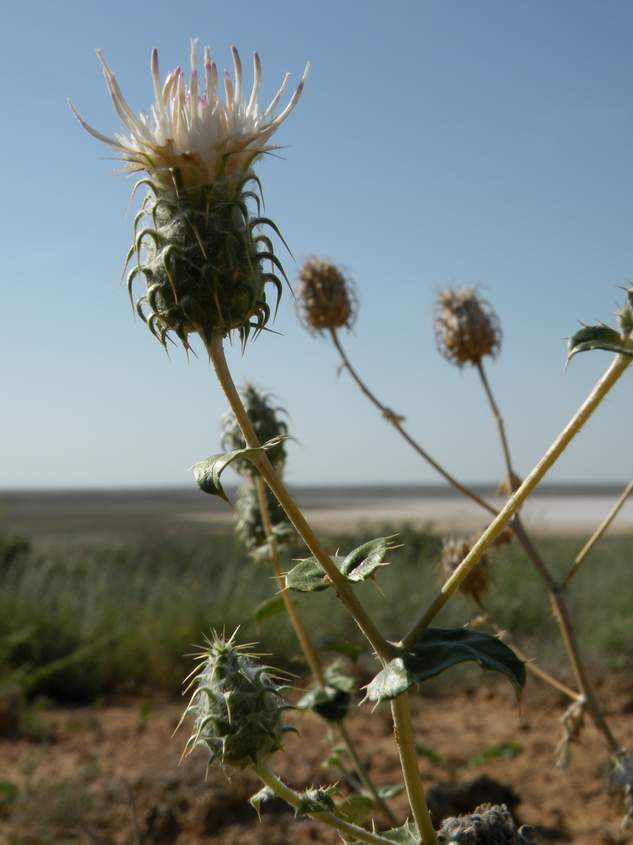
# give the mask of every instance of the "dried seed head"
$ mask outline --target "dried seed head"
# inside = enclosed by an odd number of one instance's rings
[[[355,322],[358,304],[353,282],[340,267],[324,259],[310,258],[301,267],[298,279],[297,305],[300,318],[307,329],[314,333],[343,327],[350,329]]]
[[[435,310],[435,333],[438,350],[449,361],[460,367],[467,363],[476,364],[486,355],[495,357],[499,350],[502,336],[498,318],[491,305],[477,295],[477,287],[463,287],[459,288],[448,288],[439,295]]]
[[[557,745],[555,755],[557,767],[564,769],[568,767],[570,760],[572,743],[578,740],[584,723],[585,712],[586,708],[586,700],[583,696],[572,702],[561,718],[561,722],[563,729],[563,734]]]
[[[625,808],[625,814],[621,825],[623,829],[629,826],[633,821],[633,754],[623,752],[612,759],[612,768],[610,774],[610,787],[611,791],[620,790],[623,792]]]
[[[472,548],[472,543],[469,539],[455,538],[448,538],[443,541],[441,557],[441,569],[440,574],[442,582],[452,575]],[[474,568],[461,583],[459,588],[461,592],[476,601],[480,599],[489,587],[491,579],[489,568],[489,558],[484,554]]]
[[[275,671],[259,662],[255,656],[246,652],[247,646],[235,644],[235,635],[228,639],[214,634],[197,657],[200,663],[187,689],[194,687],[193,694],[183,716],[194,715],[193,731],[186,744],[184,754],[189,754],[196,746],[204,746],[210,754],[210,761],[218,760],[220,764],[243,768],[261,761],[280,748],[284,728],[280,717],[284,706],[276,681],[280,678]]]
[[[274,404],[274,397],[270,394],[259,391],[254,385],[246,383],[240,392],[245,409],[261,444],[275,437],[288,435],[288,427],[286,423],[281,417],[286,414],[286,410]],[[233,413],[229,410],[222,419],[222,448],[227,452],[245,448],[246,444],[241,430]],[[284,440],[277,445],[267,450],[267,456],[278,472],[282,472],[285,464],[286,450]],[[257,472],[249,460],[237,458],[232,465],[238,472],[252,478]]]
[[[248,553],[259,557],[258,550],[265,546],[267,539],[262,519],[257,490],[251,483],[246,483],[240,490],[235,506],[236,514],[235,534]],[[266,486],[266,497],[273,527],[273,532],[278,544],[286,544],[294,534],[293,530],[287,520],[283,510],[274,496]]]
[[[525,825],[518,830],[511,814],[504,804],[498,805],[482,804],[471,814],[458,817],[451,817],[444,820],[438,832],[438,845],[449,845],[453,843],[461,845],[534,845],[538,841],[535,830]]]

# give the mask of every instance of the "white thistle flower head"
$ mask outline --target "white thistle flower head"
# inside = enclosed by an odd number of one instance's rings
[[[163,345],[173,331],[188,350],[190,334],[197,333],[207,345],[214,336],[238,332],[243,342],[265,329],[272,312],[265,292],[272,284],[278,304],[286,274],[275,252],[270,232],[282,237],[273,220],[261,216],[261,186],[252,166],[256,159],[275,148],[269,143],[273,134],[294,108],[303,90],[309,66],[284,108],[277,111],[289,79],[288,73],[269,105],[262,111],[258,103],[262,69],[258,55],[254,55],[254,79],[248,100],[243,99],[242,64],[237,50],[233,47],[234,78],[224,72],[224,96],[220,94],[217,67],[205,47],[202,80],[197,72],[196,41],[191,41],[191,76],[188,85],[180,67],[169,73],[162,86],[156,49],[152,52],[151,67],[155,101],[148,114],[135,115],[125,99],[114,74],[101,53],[97,52],[112,100],[126,132],[109,137],[90,126],[70,103],[73,113],[90,134],[117,150],[127,172],[146,171],[133,190],[144,184],[148,190],[134,221],[134,239],[126,260],[128,291],[134,302],[134,285],[139,278],[145,278],[145,291],[136,300],[136,311]]]
[[[128,134],[117,133],[110,137],[100,132],[87,123],[70,101],[70,106],[76,118],[91,135],[116,149],[128,172],[145,171],[167,189],[174,187],[174,173],[181,181],[181,185],[188,188],[220,181],[241,183],[255,159],[275,148],[269,145],[270,138],[295,107],[301,96],[309,68],[308,62],[298,86],[283,109],[275,114],[290,78],[288,72],[268,106],[262,111],[258,103],[262,75],[259,54],[253,54],[253,85],[248,100],[243,100],[243,74],[240,56],[235,46],[231,47],[234,69],[234,80],[225,69],[223,81],[224,98],[221,93],[217,66],[207,46],[204,51],[202,75],[197,69],[197,39],[191,39],[191,77],[188,85],[181,66],[171,71],[161,86],[157,49],[151,53],[151,73],[155,98],[149,113],[135,115],[126,100],[113,72],[99,49],[97,53],[116,112]]]

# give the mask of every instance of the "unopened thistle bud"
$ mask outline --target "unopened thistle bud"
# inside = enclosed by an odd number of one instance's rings
[[[505,805],[481,804],[472,814],[456,817],[449,817],[443,821],[437,835],[439,845],[498,845],[536,845],[538,840],[536,832],[533,828],[524,825],[518,830],[511,814]]]
[[[278,115],[274,115],[288,77],[264,112],[258,106],[261,71],[259,56],[254,53],[254,79],[249,101],[243,101],[242,66],[238,51],[232,47],[234,78],[224,71],[224,100],[219,89],[218,70],[207,47],[204,52],[204,66],[198,75],[195,39],[191,48],[191,76],[188,84],[180,67],[169,73],[161,85],[157,50],[152,51],[151,70],[155,101],[148,115],[135,115],[125,100],[114,74],[99,51],[98,55],[115,108],[128,134],[109,137],[92,128],[70,104],[76,117],[91,135],[117,149],[129,172],[145,171],[147,175],[136,184],[148,189],[134,223],[134,239],[126,260],[128,289],[132,301],[134,283],[141,275],[145,280],[145,291],[136,302],[137,312],[164,346],[169,332],[175,332],[187,349],[189,334],[198,333],[207,344],[212,336],[237,330],[244,342],[250,333],[264,328],[271,314],[264,289],[271,283],[280,297],[284,272],[269,237],[258,230],[265,226],[279,235],[274,222],[259,215],[261,200],[260,184],[252,166],[257,159],[271,150],[270,138],[299,101],[308,68],[287,106]],[[250,211],[253,201],[258,213]]]
[[[235,644],[235,634],[227,640],[215,634],[197,657],[200,663],[187,689],[195,688],[181,721],[191,714],[194,718],[193,732],[186,744],[184,754],[189,754],[195,747],[204,746],[210,754],[210,762],[217,760],[220,764],[243,768],[261,762],[280,747],[284,730],[281,715],[286,708],[276,682],[280,677],[275,671],[259,662],[256,655],[246,653],[248,646]]]
[[[435,333],[438,350],[449,361],[461,367],[465,364],[477,364],[485,355],[495,357],[501,346],[501,331],[498,318],[491,305],[477,295],[477,287],[463,287],[461,288],[448,288],[439,295],[435,309]]]
[[[260,505],[257,490],[251,483],[246,483],[240,490],[235,505],[236,515],[235,534],[248,553],[254,553],[266,544],[267,538],[262,519]],[[285,544],[294,533],[279,503],[266,486],[266,495],[269,512],[273,528],[273,534],[278,544]]]
[[[441,574],[443,581],[451,576],[471,550],[473,544],[469,539],[449,538],[443,541],[441,557]],[[478,602],[489,587],[491,580],[489,559],[487,555],[483,555],[477,564],[460,584],[459,588],[462,593]]]
[[[298,278],[297,305],[300,318],[307,329],[312,332],[320,332],[342,328],[351,328],[355,322],[358,304],[353,282],[340,267],[329,261],[317,258],[309,258],[302,266]]]
[[[246,383],[240,392],[244,407],[260,443],[264,443],[274,438],[288,435],[288,425],[281,417],[287,412],[282,407],[275,405],[271,394],[261,392],[251,384]],[[233,413],[229,411],[222,419],[222,448],[227,452],[245,448],[246,444],[242,431]],[[286,459],[285,441],[268,449],[266,454],[278,472],[283,472]],[[232,465],[241,474],[251,477],[258,474],[252,463],[246,459],[237,458]]]

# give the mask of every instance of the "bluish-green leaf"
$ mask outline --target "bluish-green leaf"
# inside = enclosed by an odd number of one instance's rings
[[[361,793],[351,794],[341,801],[337,802],[336,809],[337,814],[353,824],[362,825],[368,820],[375,805],[374,800],[368,795]]]
[[[276,595],[263,601],[254,608],[253,615],[257,623],[260,623],[265,620],[279,614],[286,612],[286,607],[282,595]]]
[[[421,683],[466,660],[476,662],[484,669],[501,673],[509,679],[519,694],[526,681],[525,665],[508,646],[496,637],[469,629],[439,629],[429,628],[419,638],[410,649],[390,661],[384,669],[376,675],[367,688],[367,698],[374,702],[395,698],[415,684]]]
[[[328,721],[338,721],[347,715],[352,699],[352,693],[357,685],[353,677],[343,673],[337,661],[324,671],[325,686],[316,684],[304,694],[297,703],[297,707],[304,709],[310,709],[322,718]]]
[[[221,475],[230,464],[238,458],[254,461],[267,450],[279,444],[287,436],[279,436],[271,439],[257,448],[247,448],[234,450],[226,453],[213,455],[206,459],[195,464],[192,468],[195,480],[202,491],[211,495],[216,495],[228,502],[228,498],[221,483]]]
[[[354,584],[371,578],[378,567],[386,565],[385,557],[388,552],[399,547],[391,542],[396,535],[374,539],[356,548],[345,557],[334,555],[330,557],[331,561],[346,579]],[[304,592],[318,591],[326,589],[332,584],[314,556],[300,560],[286,575],[286,588]]]
[[[633,343],[625,338],[617,331],[605,325],[596,326],[585,326],[573,335],[568,341],[568,361],[575,355],[581,352],[596,350],[608,351],[633,357]]]

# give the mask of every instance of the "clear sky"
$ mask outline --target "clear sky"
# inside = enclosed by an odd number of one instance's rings
[[[611,321],[633,268],[633,4],[625,0],[513,0],[382,2],[271,0],[265,3],[189,2],[38,2],[7,5],[0,34],[3,94],[1,239],[2,393],[0,476],[1,487],[188,485],[190,464],[218,450],[218,419],[226,406],[203,354],[189,361],[177,348],[168,357],[132,313],[119,278],[131,235],[130,180],[116,173],[107,149],[82,131],[65,104],[69,95],[90,123],[109,135],[119,128],[93,49],[102,47],[134,109],[146,110],[152,99],[149,65],[150,48],[158,46],[163,70],[187,62],[191,35],[210,45],[221,64],[230,65],[229,44],[236,43],[246,63],[254,48],[261,52],[266,100],[288,69],[297,81],[308,58],[313,66],[302,100],[275,138],[287,149],[260,165],[269,215],[277,221],[298,260],[324,254],[345,265],[357,282],[361,304],[356,330],[344,340],[353,361],[386,403],[405,415],[411,430],[431,452],[465,480],[495,480],[502,474],[495,434],[474,372],[456,370],[437,355],[432,335],[432,306],[438,290],[449,283],[478,282],[500,315],[504,333],[503,353],[489,370],[507,421],[519,472],[527,473],[609,362],[607,352],[581,356],[564,372],[565,339],[581,322]],[[310,338],[297,322],[290,294],[285,297],[272,334],[261,336],[242,357],[236,343],[228,354],[237,380],[249,379],[277,394],[289,410],[299,444],[290,448],[289,480],[299,483],[429,482],[436,479],[353,389],[328,343]],[[619,386],[550,476],[552,480],[623,480],[631,476],[633,372]],[[298,268],[289,256],[284,264],[293,278]]]

